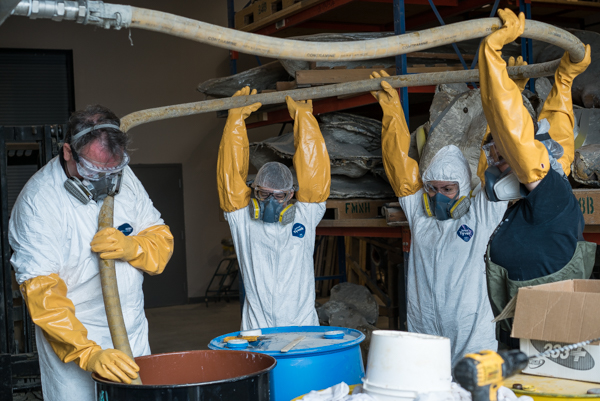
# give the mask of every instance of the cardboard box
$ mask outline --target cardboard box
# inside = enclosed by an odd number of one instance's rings
[[[596,310],[600,304],[600,280],[569,280],[532,287],[519,288],[511,337],[520,338],[520,349],[528,355],[533,355],[568,344],[572,344],[600,337],[600,313]],[[548,357],[531,359],[528,367],[522,372],[535,375],[595,382],[600,383],[600,346],[592,344],[569,351],[553,354]]]
[[[583,381],[600,383],[600,345],[588,345],[564,352],[552,354],[548,357],[530,359],[528,366],[523,372],[534,375]],[[556,349],[568,344],[534,340],[520,339],[520,350],[528,355],[534,355],[552,348]]]

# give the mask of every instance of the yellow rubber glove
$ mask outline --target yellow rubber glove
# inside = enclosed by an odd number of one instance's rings
[[[487,159],[484,151],[480,148],[480,155],[478,163],[477,174],[481,182],[482,188],[485,184],[485,171],[488,167]],[[511,56],[508,61],[508,67],[518,66],[523,66],[529,64],[523,60],[522,56],[520,56],[516,59]],[[521,92],[524,90],[529,78],[519,79],[513,79],[513,80]],[[483,138],[482,142],[482,146],[486,143],[489,136],[491,135],[489,125],[486,128],[486,132]]]
[[[478,162],[477,172],[477,176],[479,177],[481,183],[482,189],[485,184],[485,172],[488,167],[487,159],[485,153],[481,147],[480,154]],[[486,144],[487,140],[491,134],[489,124],[486,128],[486,132],[483,137],[481,145]]]
[[[408,156],[408,152],[410,145],[410,135],[398,93],[389,83],[381,81],[382,90],[370,92],[377,99],[383,110],[382,131],[382,136],[381,140],[383,161],[386,174],[397,197],[404,197],[418,192],[422,185],[417,162]],[[390,76],[383,70],[379,73],[374,72],[369,76],[373,79]]]
[[[76,317],[74,304],[67,296],[67,287],[63,280],[56,273],[48,276],[39,276],[26,281],[19,287],[33,322],[42,329],[45,337],[58,357],[65,363],[75,361],[82,369],[97,373],[104,377],[117,382],[131,383],[131,379],[137,378],[138,366],[128,357],[124,354],[118,356],[120,360],[118,364],[111,362],[115,358],[110,351],[119,352],[115,350],[109,350],[103,351],[97,343],[87,338],[87,330]],[[105,375],[105,370],[104,365],[112,372],[111,376]],[[121,361],[125,361],[126,365],[122,365]]]
[[[137,364],[123,352],[115,349],[99,350],[92,354],[85,369],[88,371],[93,372],[104,378],[118,383],[119,382],[130,384],[132,380],[138,377],[139,368]]]
[[[510,67],[514,67],[525,66],[529,64],[527,62],[523,60],[522,56],[518,56],[517,60],[515,58],[511,56],[508,61],[508,66]],[[529,78],[517,79],[513,78],[513,80],[521,92],[524,90]]]
[[[558,160],[567,176],[570,174],[571,165],[574,159],[574,126],[575,120],[573,112],[571,89],[574,79],[580,74],[585,71],[591,61],[591,49],[589,45],[586,45],[586,52],[583,60],[578,63],[571,62],[568,52],[565,52],[555,73],[555,82],[545,102],[539,117],[539,120],[546,118],[550,124],[550,136],[562,146],[564,151],[563,156]]]
[[[244,107],[229,110],[228,118],[224,130],[219,149],[217,167],[217,182],[221,209],[226,212],[232,212],[246,207],[250,201],[251,189],[245,184],[248,173],[249,157],[249,145],[246,127],[244,120],[253,112],[259,109],[263,104],[255,103]],[[235,93],[232,97],[253,95],[257,93],[256,89],[251,91],[249,87],[245,87]]]
[[[294,122],[293,126],[295,151],[293,162],[297,176],[299,188],[295,195],[298,201],[306,203],[318,203],[323,202],[329,197],[331,180],[330,171],[330,160],[324,140],[316,119],[312,113],[312,100],[295,102],[291,97],[286,96],[286,101],[290,115]]]
[[[115,228],[107,228],[100,231],[95,235],[91,243],[92,252],[100,253],[100,257],[105,260],[109,260],[120,259],[128,262],[133,266],[152,275],[156,275],[162,273],[166,265],[172,256],[174,247],[174,239],[167,225],[156,225],[148,228],[142,231],[137,235],[133,236],[125,236],[122,232]]]
[[[503,27],[495,31],[482,41],[479,51],[480,85],[483,109],[493,137],[499,151],[515,173],[521,183],[527,184],[536,182],[544,178],[550,167],[547,150],[542,143],[534,139],[534,131],[532,118],[523,104],[521,93],[517,85],[509,77],[506,70],[506,64],[501,57],[502,46],[515,40],[524,31],[524,16],[522,12],[518,17],[509,9],[497,11],[504,23]]]

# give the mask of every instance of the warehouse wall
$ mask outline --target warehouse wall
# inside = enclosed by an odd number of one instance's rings
[[[203,100],[204,96],[195,90],[198,83],[210,78],[229,75],[228,51],[161,34],[139,30],[110,31],[69,22],[58,22],[43,20],[31,20],[21,17],[10,17],[0,28],[0,48],[73,49],[76,108],[82,108],[91,103],[105,104],[120,116],[142,109]],[[152,123],[132,129],[133,144],[132,163],[183,163],[188,285],[188,297],[202,297],[221,255],[220,239],[230,236],[228,224],[219,221],[219,208],[215,174],[218,145],[225,121],[213,113]],[[114,2],[163,11],[223,26],[227,25],[226,1],[144,0]],[[250,140],[259,140],[279,127],[251,133]],[[241,62],[241,69],[257,65],[254,58],[246,55]],[[240,9],[248,0],[236,0],[236,9]]]

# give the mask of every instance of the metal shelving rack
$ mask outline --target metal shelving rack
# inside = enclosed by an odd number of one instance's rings
[[[581,29],[585,28],[585,13],[591,11],[600,12],[600,4],[584,1],[575,2],[564,0],[325,0],[313,2],[314,4],[295,13],[278,18],[274,15],[262,22],[251,24],[241,30],[259,34],[283,36],[283,32],[292,28],[362,32],[389,31],[393,30],[397,34],[402,34],[409,30],[415,30],[432,27],[438,24],[444,25],[446,21],[466,13],[470,18],[495,17],[498,8],[516,8],[525,13],[527,19],[533,18],[553,22],[579,23]],[[317,235],[322,235],[343,237],[396,238],[401,239],[404,263],[406,267],[410,248],[411,236],[409,227],[390,227],[381,219],[372,219],[372,222],[363,221],[359,224],[339,226],[329,222],[320,224],[317,230]],[[376,3],[388,4],[392,6],[393,21],[384,23],[329,21],[316,20],[318,17],[353,3],[370,3],[374,8]],[[375,100],[369,93],[345,99],[330,98],[313,102],[314,115],[374,104]],[[387,314],[390,319],[390,328],[397,329],[406,316],[405,291],[406,268],[403,274],[397,274],[398,286],[387,309]],[[251,128],[291,121],[287,109],[268,111],[266,121],[256,122],[247,125]],[[409,118],[409,93],[434,93],[435,86],[403,88],[399,90],[407,122]],[[532,40],[526,39],[521,41],[523,59],[529,62],[533,61],[533,49]],[[396,74],[401,75],[406,74],[406,55],[396,56]],[[477,64],[477,53],[471,65],[467,65],[459,51],[458,46],[453,45],[464,69],[474,69]],[[230,74],[237,73],[238,52],[230,52]],[[234,28],[234,17],[233,0],[227,0],[229,27]],[[586,233],[586,240],[600,243],[600,233]],[[532,2],[536,3],[541,13],[532,14]],[[543,6],[559,11],[548,13]],[[528,83],[530,91],[534,88],[533,80]],[[573,15],[569,17],[564,16],[565,11]]]

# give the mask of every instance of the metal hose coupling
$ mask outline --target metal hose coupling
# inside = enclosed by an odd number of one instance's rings
[[[128,28],[131,22],[132,15],[131,6],[109,4],[99,1],[80,0],[76,1],[62,0],[21,0],[12,12],[12,15],[23,16],[33,19],[50,19],[56,21],[75,21],[82,24],[99,26],[106,29],[114,28],[115,29]]]

